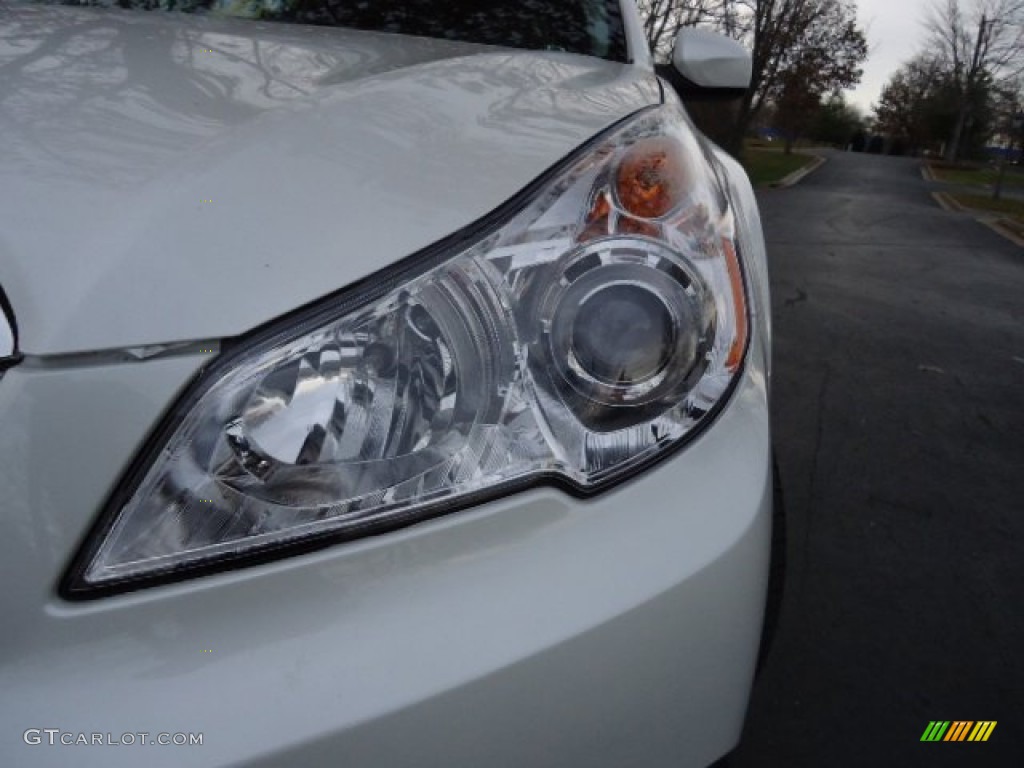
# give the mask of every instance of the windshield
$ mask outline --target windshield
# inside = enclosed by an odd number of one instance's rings
[[[620,61],[627,60],[625,36],[619,0],[493,0],[483,3],[476,0],[42,0],[67,5],[200,13],[274,21],[344,27],[520,48],[565,51]]]

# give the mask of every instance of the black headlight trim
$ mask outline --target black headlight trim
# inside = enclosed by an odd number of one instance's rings
[[[334,545],[388,533],[538,487],[554,487],[575,498],[588,499],[626,483],[673,456],[704,434],[727,406],[745,373],[753,333],[747,334],[741,363],[721,398],[688,433],[666,449],[637,462],[627,475],[605,479],[586,488],[556,472],[540,473],[499,484],[446,501],[345,530],[324,532],[297,539],[268,544],[250,552],[230,553],[199,562],[174,565],[138,576],[125,577],[98,584],[89,584],[84,576],[126,503],[131,499],[182,421],[224,372],[265,345],[301,336],[335,318],[349,314],[380,299],[395,288],[428,271],[505,225],[554,179],[625,124],[660,106],[653,104],[616,122],[549,169],[493,212],[462,229],[408,257],[342,289],[221,344],[221,353],[186,383],[143,442],[143,446],[113,488],[94,523],[87,529],[56,589],[59,596],[68,601],[91,600],[266,563],[319,550]],[[739,260],[746,295],[750,295],[749,280],[741,252]],[[750,301],[745,302],[748,325],[752,322]]]

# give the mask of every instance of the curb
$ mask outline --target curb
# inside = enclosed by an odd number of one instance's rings
[[[929,164],[927,162],[922,164],[921,169],[921,174],[924,180],[925,181],[931,183],[938,182],[938,180],[935,176]]]
[[[946,192],[932,192],[931,195],[942,208],[948,212],[961,213],[967,212],[969,210],[959,203]]]
[[[979,219],[979,221],[984,224],[995,232],[1011,242],[1024,249],[1024,238],[1019,235],[1012,229],[1004,224],[1004,219],[998,219],[990,220]]]
[[[781,189],[789,188],[801,182],[809,175],[818,169],[827,162],[827,157],[804,154],[803,156],[815,158],[813,162],[778,181],[766,185],[770,188]]]
[[[971,215],[976,221],[986,226],[996,233],[1018,246],[1024,248],[1024,239],[1013,228],[1006,225],[1003,218],[997,216],[987,215],[987,212],[965,207],[945,192],[932,192],[932,196],[941,207],[948,212]]]

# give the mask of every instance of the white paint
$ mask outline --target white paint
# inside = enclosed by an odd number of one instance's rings
[[[673,50],[673,65],[689,81],[702,88],[743,90],[749,87],[752,73],[752,62],[750,52],[741,44],[716,32],[697,28],[684,28],[680,32]]]
[[[402,36],[184,15],[15,6],[0,16],[0,24],[22,24],[18,44],[0,43],[6,98],[0,121],[5,150],[0,157],[0,256],[3,285],[18,319],[22,351],[43,355],[233,336],[366,277],[485,216],[597,133],[661,97],[650,69],[565,53],[522,51]]]

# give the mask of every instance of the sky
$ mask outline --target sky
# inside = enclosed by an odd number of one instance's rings
[[[866,30],[869,44],[869,56],[864,66],[864,75],[860,85],[854,90],[846,93],[848,100],[869,114],[873,103],[878,101],[882,88],[899,65],[917,53],[922,46],[925,35],[922,21],[933,0],[858,0],[858,14],[861,25]]]

